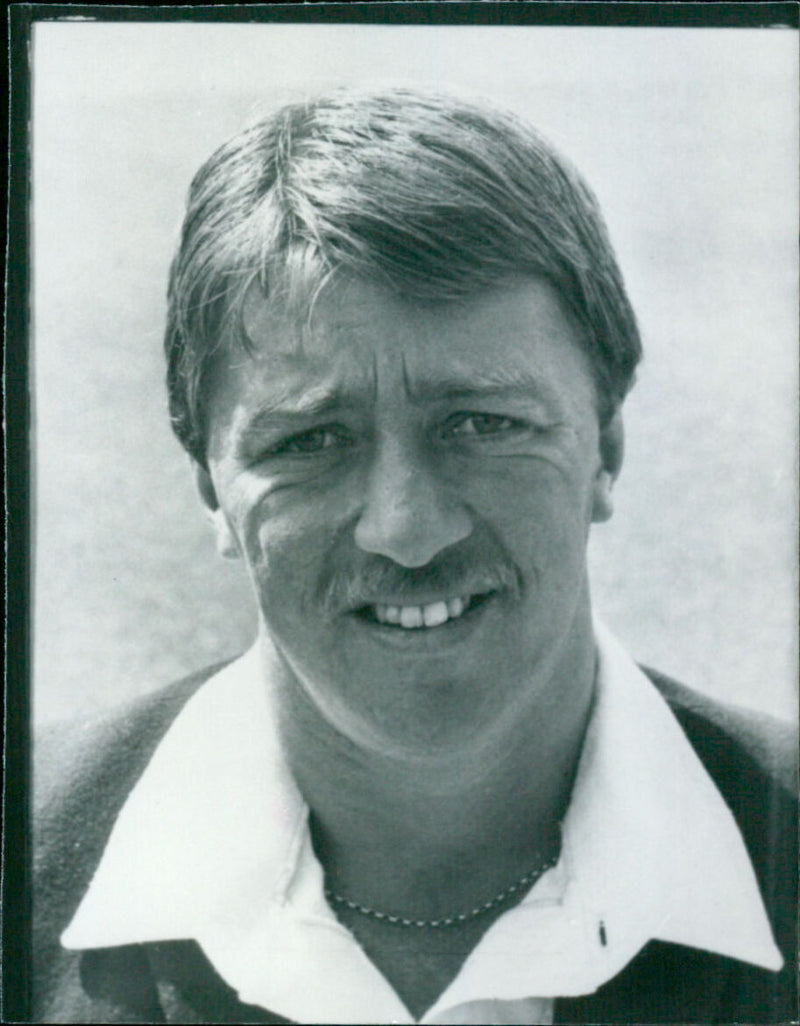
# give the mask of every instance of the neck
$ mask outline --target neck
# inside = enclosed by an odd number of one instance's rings
[[[361,748],[305,707],[302,688],[282,687],[279,707],[282,739],[294,777],[311,810],[312,838],[332,890],[371,908],[407,912],[427,918],[449,915],[488,899],[531,870],[552,851],[568,803],[593,694],[595,655],[591,629],[580,644],[569,644],[545,681],[532,681],[531,692],[538,700],[487,746],[473,746],[447,756],[405,760]]]

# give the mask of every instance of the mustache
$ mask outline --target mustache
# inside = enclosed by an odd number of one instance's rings
[[[508,559],[500,556],[490,559],[473,551],[444,553],[424,566],[408,568],[380,556],[367,557],[360,565],[334,570],[323,584],[321,598],[323,609],[331,615],[378,603],[390,595],[399,600],[407,598],[410,605],[415,604],[415,597],[422,591],[436,591],[452,597],[506,590],[518,597],[522,587],[521,574]]]

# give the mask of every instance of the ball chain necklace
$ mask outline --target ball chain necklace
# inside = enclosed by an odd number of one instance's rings
[[[495,908],[523,888],[532,883],[557,863],[560,849],[554,854],[540,861],[534,868],[529,870],[514,883],[486,902],[460,914],[436,919],[425,919],[409,918],[377,910],[357,903],[329,889],[325,889],[325,896],[329,901],[369,918],[399,926],[423,928],[441,928],[459,925],[477,918]]]

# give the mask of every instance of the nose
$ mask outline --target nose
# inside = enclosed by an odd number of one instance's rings
[[[417,454],[398,439],[389,439],[379,447],[369,473],[364,502],[355,530],[355,542],[363,551],[384,556],[407,568],[424,566],[441,551],[469,536],[472,531],[472,519],[468,510],[453,497],[438,474],[421,453]]]

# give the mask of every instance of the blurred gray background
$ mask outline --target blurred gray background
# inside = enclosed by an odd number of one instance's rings
[[[165,24],[37,23],[34,37],[32,379],[34,479],[34,710],[40,721],[90,712],[152,689],[245,647],[255,627],[249,592],[240,566],[219,560],[193,490],[187,460],[168,431],[161,351],[166,276],[190,177],[209,152],[261,107],[343,82],[381,81],[440,84],[490,96],[528,116],[583,170],[601,200],[643,332],[647,356],[628,406],[628,449],[613,521],[596,529],[590,551],[596,606],[636,657],[717,696],[793,718],[796,708],[797,142],[797,36],[788,30],[724,30]]]

